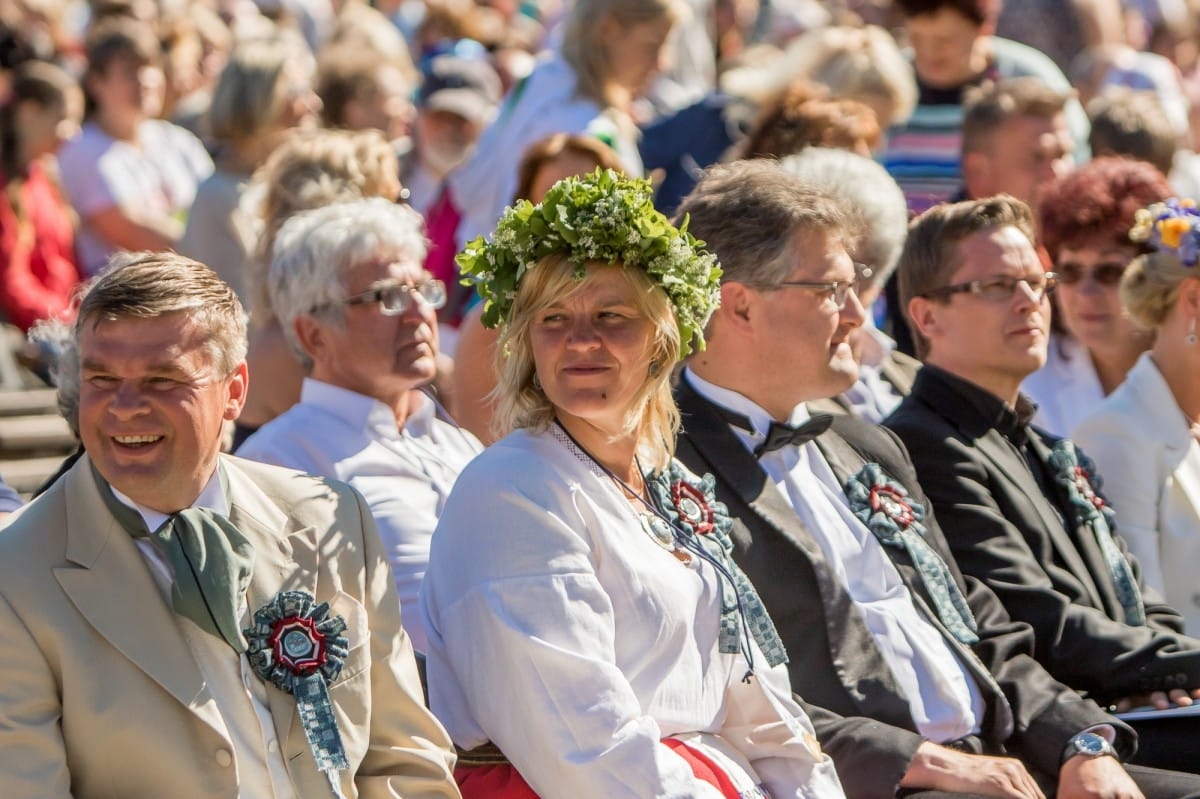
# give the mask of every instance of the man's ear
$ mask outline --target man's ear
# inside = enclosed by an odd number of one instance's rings
[[[248,366],[243,360],[235,369],[229,381],[228,396],[223,418],[229,421],[236,420],[244,406],[247,396],[249,379],[248,372]]]
[[[730,281],[721,284],[721,302],[718,312],[722,319],[722,326],[736,330],[744,330],[748,331],[752,320],[756,315],[756,306],[757,293],[744,284],[736,281]]]
[[[926,340],[932,341],[940,331],[938,315],[937,311],[940,306],[936,303],[924,297],[913,297],[908,303],[908,314],[912,324]]]
[[[293,322],[293,329],[300,346],[309,357],[315,361],[327,345],[326,327],[308,314],[300,314]]]

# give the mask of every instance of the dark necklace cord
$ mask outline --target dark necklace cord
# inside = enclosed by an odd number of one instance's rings
[[[748,670],[742,681],[747,683],[754,673],[754,657],[749,643],[752,636],[736,581],[726,566],[697,541],[692,533],[684,529],[658,506],[658,501],[653,495],[648,499],[635,491],[616,473],[600,461],[571,434],[559,420],[555,419],[555,424],[573,445],[606,474],[611,479],[648,510],[668,525],[675,543],[686,551],[712,566],[720,578],[728,582],[732,588],[742,633],[739,646],[748,666]],[[635,463],[645,482],[645,474],[635,454]]]

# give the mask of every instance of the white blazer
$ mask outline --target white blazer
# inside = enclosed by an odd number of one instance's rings
[[[1072,437],[1096,462],[1103,479],[1102,491],[1117,513],[1118,529],[1141,566],[1146,587],[1164,593],[1169,604],[1184,615],[1187,634],[1200,636],[1200,583],[1196,571],[1200,561],[1200,445],[1191,433],[1190,426],[1149,353],[1143,354],[1124,382],[1077,426]]]

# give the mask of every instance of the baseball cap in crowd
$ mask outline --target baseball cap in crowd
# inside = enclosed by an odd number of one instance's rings
[[[464,58],[453,55],[441,55],[430,59],[423,69],[423,78],[416,102],[417,109],[449,111],[472,121],[485,122],[492,116],[500,99],[501,87],[499,78],[494,69],[484,59]]]

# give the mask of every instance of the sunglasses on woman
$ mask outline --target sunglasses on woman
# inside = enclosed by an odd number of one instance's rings
[[[1128,264],[1121,262],[1108,262],[1096,264],[1090,269],[1080,264],[1067,262],[1056,265],[1055,273],[1059,284],[1066,285],[1074,285],[1080,283],[1090,274],[1092,279],[1101,286],[1109,287],[1116,286],[1120,281]]]

